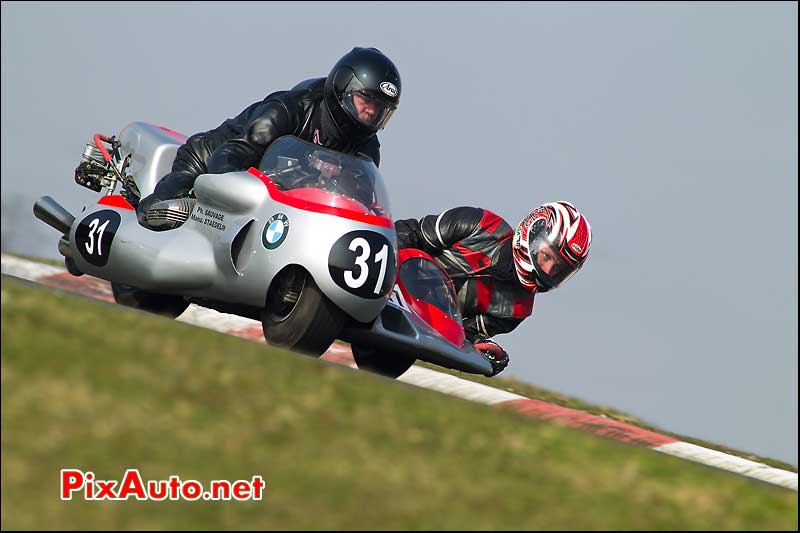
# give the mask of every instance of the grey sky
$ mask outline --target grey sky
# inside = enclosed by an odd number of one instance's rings
[[[623,409],[665,428],[797,463],[798,368],[797,317],[797,3],[323,3],[2,3],[2,191],[3,249],[57,258],[56,233],[31,217],[32,201],[47,193],[74,211],[95,197],[71,178],[86,142],[96,131],[112,135],[133,120],[151,121],[188,134],[210,129],[266,94],[327,73],[334,62],[354,46],[377,46],[394,60],[403,78],[402,103],[382,138],[382,166],[396,218],[419,217],[461,204],[490,208],[514,224],[540,203],[565,198],[589,216],[595,234],[590,258],[583,270],[560,290],[537,297],[533,316],[514,332],[496,339],[512,354],[508,374],[590,401]]]

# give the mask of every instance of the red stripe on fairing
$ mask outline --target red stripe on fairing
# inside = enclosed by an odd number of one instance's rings
[[[333,195],[329,192],[318,188],[303,188],[285,191],[284,194],[294,199],[304,201],[313,204],[318,204],[341,209],[358,212],[363,212],[367,209],[362,203],[343,195]]]
[[[414,248],[403,248],[398,251],[398,270],[400,265],[408,259],[415,258],[420,258],[428,260],[436,266],[442,272],[445,277],[449,277],[436,261],[427,253],[421,250]]]
[[[302,210],[331,215],[349,219],[368,224],[390,228],[394,228],[394,224],[390,218],[382,217],[375,215],[338,207],[334,207],[309,201],[304,199],[294,197],[284,192],[280,191],[268,176],[252,166],[247,172],[259,178],[265,185],[271,198],[277,202]]]
[[[134,207],[126,200],[120,195],[106,195],[101,198],[97,203],[101,205],[105,205],[129,210],[134,210]]]
[[[446,313],[437,307],[422,300],[416,298],[405,290],[405,288],[401,286],[405,298],[407,302],[412,308],[427,324],[433,328],[447,340],[458,348],[463,347],[465,338],[462,324],[456,321]]]
[[[517,411],[542,419],[559,421],[571,426],[578,428],[606,437],[630,444],[647,447],[654,447],[677,442],[678,439],[612,420],[580,411],[547,403],[543,401],[531,399],[520,399],[495,404],[499,406],[507,406]]]
[[[158,125],[151,124],[151,126],[155,127],[166,133],[178,141],[182,144],[185,144],[187,137],[180,133]]]
[[[464,331],[461,323],[437,307],[414,296],[406,288],[399,275],[397,282],[406,301],[412,308],[426,323],[437,331],[446,339],[457,347],[463,347],[465,340]],[[402,264],[409,259],[419,258],[429,261],[439,269],[444,279],[450,279],[445,270],[427,253],[414,248],[402,249],[398,252],[398,273]]]

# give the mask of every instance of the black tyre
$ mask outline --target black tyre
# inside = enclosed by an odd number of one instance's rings
[[[407,371],[413,365],[416,360],[415,358],[381,351],[372,347],[356,345],[351,345],[353,356],[358,368],[367,371],[395,379]]]
[[[77,266],[73,259],[69,257],[65,257],[65,265],[69,273],[74,276],[78,277],[84,275],[84,274]]]
[[[315,357],[322,356],[340,333],[347,320],[347,315],[329,300],[316,285],[312,277],[303,268],[292,266],[281,271],[272,283],[268,292],[265,308],[262,312],[261,317],[264,336],[268,343]]]
[[[132,286],[113,282],[111,284],[115,301],[119,304],[157,314],[175,319],[185,311],[189,304],[182,296],[174,295],[167,295],[147,292]]]

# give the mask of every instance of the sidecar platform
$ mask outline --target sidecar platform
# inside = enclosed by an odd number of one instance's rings
[[[387,358],[394,354],[411,357],[441,366],[475,374],[492,374],[492,367],[488,360],[479,355],[472,344],[467,341],[459,348],[445,340],[428,325],[412,316],[401,307],[390,300],[383,309],[381,313],[371,325],[352,324],[345,329],[340,336],[342,340],[355,344],[373,346],[386,353]]]

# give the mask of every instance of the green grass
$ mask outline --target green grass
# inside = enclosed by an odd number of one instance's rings
[[[18,258],[46,264],[63,268],[66,268],[65,264],[63,259],[57,260],[55,259],[43,258],[16,253],[5,253],[4,251],[5,255],[10,255]]]
[[[688,436],[668,431],[623,412],[604,405],[596,405],[580,399],[542,388],[532,384],[511,378],[498,377],[490,378],[449,369],[422,362],[417,362],[422,366],[461,377],[461,378],[480,383],[528,397],[606,417],[621,422],[630,424],[656,432],[674,437],[684,442],[688,442],[727,453],[789,471],[798,472],[798,467],[788,463],[746,452]],[[20,254],[9,254],[25,259],[50,264],[56,266],[64,267],[63,261],[39,258]]]
[[[797,496],[794,492],[502,410],[469,402],[199,328],[59,292],[2,279],[2,466],[0,490],[3,529],[583,529],[797,529]],[[268,482],[263,502],[92,502],[59,500],[59,472],[63,467],[95,472],[97,479],[119,480],[127,468],[139,468],[145,480],[167,479],[170,474],[207,483],[212,479],[247,479],[259,473]]]
[[[604,405],[595,405],[582,400],[545,389],[529,383],[510,378],[496,377],[490,378],[448,369],[425,363],[418,363],[425,367],[448,373],[466,379],[491,386],[499,389],[562,406],[587,412],[596,415],[602,415],[614,420],[650,430],[655,432],[674,437],[680,440],[727,453],[789,471],[798,472],[798,466],[777,460],[734,449],[714,443],[668,431],[646,422],[638,418]]]

